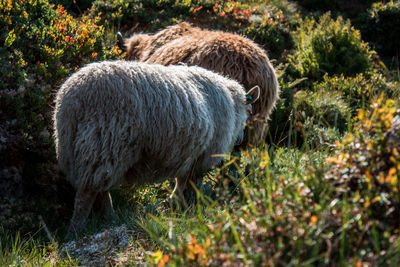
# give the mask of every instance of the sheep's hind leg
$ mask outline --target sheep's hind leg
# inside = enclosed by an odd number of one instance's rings
[[[73,237],[77,238],[83,227],[89,215],[94,202],[98,194],[98,192],[93,191],[83,186],[79,186],[75,198],[74,210],[72,218],[70,224],[68,232],[67,237]]]

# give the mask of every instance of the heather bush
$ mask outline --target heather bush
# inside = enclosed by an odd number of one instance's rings
[[[395,225],[399,226],[400,198],[399,191],[400,145],[400,121],[399,106],[396,101],[380,97],[370,105],[369,110],[360,109],[353,130],[341,142],[337,142],[334,156],[327,158],[328,170],[325,175],[326,179],[335,186],[337,197],[346,198],[352,203],[360,204],[358,213],[362,221],[371,221],[366,230],[360,230],[370,234],[376,249],[390,246],[395,238],[394,234],[398,235]],[[382,256],[386,255],[387,251],[382,251]]]
[[[347,76],[353,76],[359,73],[366,72],[372,68],[371,57],[373,53],[369,48],[368,44],[362,41],[359,31],[354,29],[351,25],[349,20],[345,21],[340,16],[335,20],[330,17],[330,13],[327,13],[320,18],[318,22],[313,18],[306,18],[300,25],[295,33],[295,39],[296,47],[293,55],[289,56],[289,61],[292,65],[289,70],[298,77],[307,77],[313,80],[318,80],[324,75],[343,74]]]

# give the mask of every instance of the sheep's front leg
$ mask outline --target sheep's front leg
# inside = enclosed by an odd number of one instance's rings
[[[96,200],[96,202],[99,206],[101,210],[103,216],[107,219],[112,219],[115,217],[115,213],[113,208],[112,199],[110,194],[109,191],[104,191],[106,192],[102,192],[98,193]]]
[[[67,236],[71,236],[77,238],[83,227],[89,215],[94,202],[98,194],[98,192],[93,191],[83,186],[79,186],[75,197],[74,212],[70,224]]]

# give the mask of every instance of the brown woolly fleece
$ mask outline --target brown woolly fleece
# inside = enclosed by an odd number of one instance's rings
[[[263,140],[267,120],[279,97],[279,88],[275,71],[264,50],[254,42],[244,37],[235,34],[219,31],[213,31],[205,30],[195,27],[188,23],[182,23],[169,27],[155,34],[135,34],[124,42],[127,49],[127,59],[164,65],[177,64],[181,62],[191,65],[197,65],[229,77],[239,82],[248,90],[257,84],[261,90],[260,99],[254,104],[253,109],[254,113],[253,122],[246,130],[243,146],[260,144]]]

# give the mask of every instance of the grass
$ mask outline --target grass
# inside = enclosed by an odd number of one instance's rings
[[[267,150],[258,148],[241,154],[240,161],[233,161],[214,172],[204,183],[211,183],[213,188],[212,192],[197,191],[197,201],[186,209],[159,203],[170,187],[167,183],[135,191],[120,189],[113,193],[120,220],[113,225],[127,225],[128,229],[143,236],[139,241],[132,239],[129,243],[136,249],[143,249],[151,252],[146,259],[147,263],[158,264],[168,263],[172,266],[229,263],[233,264],[260,265],[267,263],[271,265],[336,265],[357,265],[361,262],[371,264],[399,263],[399,238],[391,233],[393,244],[381,242],[394,228],[379,229],[376,219],[364,216],[359,202],[354,201],[350,195],[345,194],[339,198],[336,188],[326,178],[326,158],[333,152],[292,148],[282,148]],[[37,241],[34,236],[22,238],[17,235],[14,240],[6,239],[2,240],[0,259],[3,265],[41,265],[52,264],[51,259],[61,265],[79,264],[72,259],[59,256],[57,249],[64,241],[60,237],[55,245],[43,240]],[[97,215],[90,217],[84,236],[103,230],[108,225],[100,223],[102,219]],[[125,258],[134,258],[131,251],[123,251]],[[136,207],[128,207],[131,203]]]

